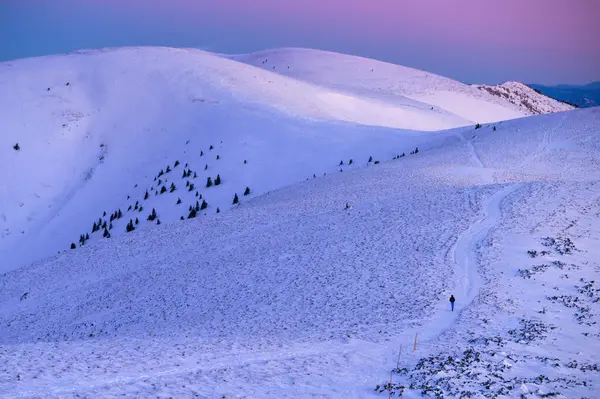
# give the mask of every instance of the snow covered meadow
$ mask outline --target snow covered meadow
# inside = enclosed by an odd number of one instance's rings
[[[600,298],[600,110],[596,108],[525,117],[528,112],[483,90],[410,69],[342,55],[289,49],[267,53],[275,69],[262,63],[263,54],[228,57],[188,50],[156,49],[123,49],[19,61],[0,68],[0,81],[20,96],[21,102],[0,97],[8,135],[0,135],[0,220],[2,224],[0,283],[0,396],[13,398],[184,397],[222,398],[341,397],[542,397],[595,398],[600,387]],[[64,111],[78,108],[84,117],[63,127]],[[458,299],[455,313],[449,310],[450,293]],[[372,71],[376,79],[349,79]],[[29,78],[41,65],[57,65]],[[35,92],[51,76],[55,85]],[[162,223],[150,218],[152,208]],[[130,219],[135,229],[125,232]]]

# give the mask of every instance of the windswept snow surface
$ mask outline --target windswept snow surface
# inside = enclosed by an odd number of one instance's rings
[[[390,377],[396,397],[405,385],[404,397],[416,398],[424,391],[457,398],[469,391],[472,397],[534,397],[558,392],[565,397],[593,397],[600,388],[597,355],[600,351],[598,275],[600,271],[600,109],[594,108],[452,130],[429,136],[419,144],[419,151],[399,158],[314,178],[256,197],[219,214],[137,230],[61,253],[0,276],[0,391],[7,397],[202,397],[386,397]],[[449,312],[449,294],[457,296],[457,311]],[[398,152],[390,143],[389,155]]]

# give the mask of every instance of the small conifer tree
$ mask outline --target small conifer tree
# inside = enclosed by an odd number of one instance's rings
[[[218,174],[214,182],[215,186],[217,186],[221,184],[221,179],[219,174]]]
[[[350,165],[353,163],[353,159],[350,159],[348,163]]]
[[[206,186],[207,188],[212,186],[213,184],[211,177],[208,177],[207,180]]]
[[[161,224],[160,219],[157,219],[157,225],[160,225]]]
[[[194,176],[193,177],[194,179],[197,178],[197,174],[198,173],[194,172]]]
[[[208,168],[208,164],[205,164],[205,166],[204,170],[207,170]]]
[[[170,173],[171,171],[170,166],[167,166],[165,174],[166,173]]]
[[[188,191],[190,192],[194,191],[195,187],[193,183],[192,184],[191,183]]]
[[[144,196],[144,200],[147,200],[149,196],[149,194],[147,190],[146,191]]]
[[[177,159],[174,164],[174,167],[177,167],[180,163]]]
[[[133,224],[133,222],[130,218],[130,220],[126,227],[126,232],[130,232],[134,230],[135,230],[135,228]]]
[[[73,249],[76,249],[76,244],[75,243],[71,243],[71,247],[69,248]]]
[[[212,150],[214,147],[211,145],[209,149]]]
[[[180,198],[179,197],[176,203],[177,204],[181,204],[182,202]]]
[[[216,158],[218,161],[220,158],[220,157],[218,154]]]
[[[217,207],[216,212],[216,213],[220,213],[220,211],[219,207]]]
[[[247,186],[244,192],[244,196],[246,196],[250,194],[250,188],[248,187]]]
[[[200,210],[202,210],[206,209],[208,205],[206,201],[204,200],[202,200],[202,203],[200,207]]]
[[[189,214],[188,217],[188,219],[195,218],[197,213],[198,212],[194,209],[192,209]]]
[[[247,164],[247,160],[244,160],[244,164]]]
[[[20,149],[20,147],[18,143],[16,143],[13,147],[14,150],[19,151]]]
[[[167,190],[167,188],[163,185],[160,191],[161,194],[165,193]]]
[[[200,156],[203,156],[204,155],[203,151],[201,151]]]
[[[139,220],[136,216],[135,223],[137,226],[139,224]]]
[[[117,218],[119,219],[122,218],[123,215],[120,209],[119,209],[117,214]]]
[[[234,196],[233,202],[231,203],[235,204],[239,203],[239,199],[237,194],[237,192]]]
[[[173,184],[175,183],[172,183],[170,188],[170,192],[174,192],[176,189],[175,185]]]
[[[373,159],[371,155],[368,160],[369,163],[373,161]]]

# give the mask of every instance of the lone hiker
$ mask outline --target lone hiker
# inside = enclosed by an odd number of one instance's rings
[[[453,312],[454,310],[455,299],[453,295],[452,294],[449,300],[451,304],[451,308]]]

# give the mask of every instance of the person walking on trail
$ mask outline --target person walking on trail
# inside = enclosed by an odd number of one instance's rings
[[[455,299],[453,295],[452,294],[449,300],[451,304],[451,308],[453,312],[454,310]]]

